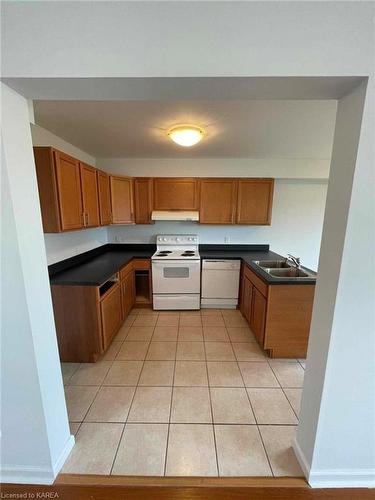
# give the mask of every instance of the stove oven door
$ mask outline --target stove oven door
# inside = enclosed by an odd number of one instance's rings
[[[200,293],[200,260],[176,260],[162,261],[152,260],[152,272],[153,294],[195,294]]]

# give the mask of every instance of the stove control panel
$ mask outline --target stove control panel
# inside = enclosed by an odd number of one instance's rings
[[[199,239],[197,235],[158,235],[156,241],[158,246],[160,245],[181,246],[183,247],[187,245],[193,245],[197,246],[199,243]]]

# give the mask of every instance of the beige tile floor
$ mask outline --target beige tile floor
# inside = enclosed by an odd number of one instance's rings
[[[62,363],[62,368],[71,432],[76,436],[76,444],[63,468],[64,473],[172,476],[303,476],[291,447],[297,424],[305,365],[304,360],[269,360],[259,347],[240,312],[231,310],[217,310],[156,312],[134,308],[105,355],[95,364]]]

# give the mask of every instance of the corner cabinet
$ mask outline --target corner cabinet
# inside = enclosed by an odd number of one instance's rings
[[[271,225],[272,206],[274,185],[274,179],[238,179],[237,215],[236,224],[259,225]]]
[[[129,314],[136,301],[136,273],[138,269],[148,269],[147,280],[149,280],[150,266],[150,259],[133,259],[108,280],[99,286],[51,285],[51,292],[60,358],[61,362],[96,362],[108,348],[116,334]],[[146,283],[147,289],[151,291],[146,282],[141,281],[142,288]]]
[[[267,284],[244,263],[241,273],[241,286],[240,309],[261,347],[266,350],[271,358],[302,358],[306,357],[308,342],[315,289],[315,284],[293,284],[287,285],[277,284]]]
[[[133,191],[133,181],[131,178],[118,176],[110,176],[110,188],[112,212],[112,224],[134,224]]]
[[[153,206],[154,210],[199,210],[199,178],[153,178]]]

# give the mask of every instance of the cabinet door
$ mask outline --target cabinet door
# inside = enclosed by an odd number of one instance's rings
[[[132,179],[124,177],[120,177],[110,176],[111,203],[112,205],[112,224],[130,224],[134,223],[133,200],[133,186]]]
[[[80,172],[82,195],[84,218],[84,223],[85,227],[92,227],[99,226],[99,215],[98,192],[96,169],[83,163],[80,163]]]
[[[57,183],[58,198],[61,224],[61,230],[64,231],[68,230],[79,229],[83,227],[83,219],[82,200],[79,162],[73,158],[58,151],[54,151],[55,168]]]
[[[237,183],[235,179],[202,179],[200,182],[200,223],[215,224],[234,224],[236,207]]]
[[[253,287],[252,292],[252,301],[251,320],[250,325],[260,345],[263,345],[264,341],[264,336],[266,316],[267,303],[267,299],[258,291],[256,287]]]
[[[99,212],[100,216],[100,225],[109,225],[111,222],[111,209],[110,194],[109,175],[101,171],[97,171],[98,187]]]
[[[198,210],[199,204],[199,186],[198,179],[194,178],[154,178],[154,210]]]
[[[240,179],[238,183],[237,220],[237,224],[266,225],[270,225],[271,223],[272,204],[274,183],[273,179]]]
[[[121,287],[119,283],[116,283],[101,300],[100,305],[101,310],[102,330],[104,349],[107,349],[114,335],[116,334],[122,323]]]
[[[130,272],[121,282],[122,292],[122,306],[123,320],[127,317],[134,304],[135,300],[135,286],[134,273]]]
[[[151,224],[152,200],[152,178],[136,178],[134,181],[134,195],[135,217],[135,224]]]

